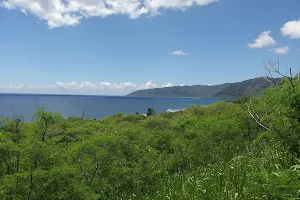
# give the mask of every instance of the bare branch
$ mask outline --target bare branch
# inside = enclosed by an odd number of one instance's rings
[[[270,127],[266,127],[268,126],[262,124],[262,120],[261,118],[259,122],[259,119],[258,121],[259,117],[255,117],[251,111],[250,106],[251,108],[251,101],[250,99],[248,106],[248,112],[253,119],[255,120],[258,125],[267,130],[272,131],[273,131]]]

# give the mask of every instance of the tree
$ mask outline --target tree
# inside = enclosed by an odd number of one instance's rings
[[[50,136],[53,132],[54,125],[62,121],[64,121],[63,120],[62,116],[58,113],[47,112],[45,108],[43,107],[39,109],[38,110],[34,115],[34,118],[37,122],[37,129],[36,131],[44,143],[45,141],[45,139]]]
[[[272,77],[275,74],[282,76],[282,85],[274,84],[275,86],[267,90],[265,94],[262,98],[250,99],[248,106],[248,112],[252,117],[262,128],[266,130],[260,137],[263,137],[269,135],[275,135],[290,152],[294,156],[297,158],[300,158],[300,95],[299,74],[293,75],[291,68],[289,70],[289,75],[282,74],[279,70],[279,61],[277,62],[269,62],[265,64],[266,70],[269,75],[265,77],[267,81],[271,81],[268,76]]]
[[[148,108],[147,112],[147,116],[155,115],[156,114],[154,110],[155,109],[149,108]]]

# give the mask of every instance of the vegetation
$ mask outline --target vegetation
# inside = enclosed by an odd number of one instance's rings
[[[300,87],[296,78],[284,77],[281,84],[268,89],[263,97],[251,99],[242,98],[235,102],[219,102],[209,106],[194,106],[175,113],[164,113],[157,115],[149,108],[149,116],[119,114],[100,120],[92,120],[81,117],[62,118],[59,113],[51,113],[42,108],[37,111],[32,122],[24,123],[18,118],[1,120],[0,129],[0,199],[120,199],[203,199],[207,200],[226,199],[300,199],[299,131],[300,125],[300,108],[298,99],[300,95]]]
[[[238,98],[242,96],[247,96],[253,93],[252,92],[253,88],[255,88],[255,94],[258,95],[263,94],[266,89],[273,85],[268,81],[263,78],[257,78],[235,83],[228,83],[220,85],[216,85],[210,86],[206,85],[184,86],[179,86],[164,88],[157,88],[153,89],[141,90],[128,94],[128,96],[153,97],[184,97],[207,98]],[[280,83],[280,78],[271,78],[269,79],[276,83]]]
[[[155,115],[155,113],[154,109],[150,108],[148,108],[146,116],[147,115],[148,116]]]

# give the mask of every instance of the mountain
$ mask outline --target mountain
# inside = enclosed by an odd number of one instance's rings
[[[260,76],[260,78],[251,79],[240,82],[232,83],[227,83],[219,85],[208,86],[208,85],[183,86],[178,86],[163,88],[159,88],[143,90],[139,90],[126,95],[132,97],[183,97],[206,98],[236,98],[247,95],[259,95],[263,93],[266,89],[272,86],[272,84],[264,78]],[[278,84],[281,79],[277,78],[268,78]]]

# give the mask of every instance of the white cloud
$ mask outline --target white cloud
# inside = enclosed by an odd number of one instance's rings
[[[8,1],[2,1],[1,3],[0,1],[0,6],[10,10],[13,9],[15,9],[15,6]]]
[[[148,89],[157,88],[158,86],[159,85],[155,84],[150,80],[150,81],[142,85],[141,89]]]
[[[110,88],[112,84],[108,82],[103,82],[99,83],[99,88],[103,90],[109,89]]]
[[[248,44],[250,48],[261,48],[266,47],[277,44],[275,40],[270,36],[271,31],[266,31],[262,33],[255,39],[254,43],[252,43]]]
[[[136,86],[136,85],[130,82],[124,82],[126,83],[122,83],[122,86],[125,88],[135,88]]]
[[[134,83],[128,82],[124,82],[126,83],[116,83],[112,84],[110,88],[108,89],[115,90],[122,90],[135,89],[137,87]]]
[[[167,84],[162,85],[162,87],[171,87],[175,86],[171,83],[167,83]]]
[[[300,18],[299,20],[291,21],[288,22],[284,24],[282,28],[280,29],[281,33],[285,36],[287,36],[292,39],[300,39]]]
[[[27,89],[39,89],[42,88],[42,87],[39,86],[29,85],[27,88]],[[26,88],[26,87],[25,87]]]
[[[64,83],[60,82],[56,82],[55,84],[48,86],[51,88],[52,88],[67,89],[65,90],[69,89],[73,89],[77,87],[77,84],[74,82]]]
[[[181,88],[183,86],[187,86],[184,84],[180,84]]]
[[[25,15],[29,15],[28,14],[24,9],[20,9],[22,13],[24,13]]]
[[[94,83],[86,82],[82,82],[79,86],[79,88],[97,88],[97,85]],[[76,83],[75,84],[76,86]]]
[[[19,89],[24,88],[25,85],[23,84],[20,85],[15,87]]]
[[[174,9],[183,9],[183,10],[187,8],[195,5],[200,6],[208,5],[209,4],[218,1],[216,0],[145,0],[145,6],[150,10],[151,14],[151,15],[155,15],[160,14],[158,10],[162,8],[167,9],[169,8]]]
[[[54,84],[46,86],[41,86],[31,85],[27,86],[24,84],[18,85],[14,85],[10,84],[6,86],[0,86],[0,92],[27,93],[38,93],[61,94],[86,94],[109,95],[123,95],[138,90],[158,88],[167,87],[172,87],[173,85],[172,83],[162,84],[164,85],[159,85],[150,80],[148,82],[138,85],[131,82],[112,83],[108,82],[93,82],[95,83],[85,81],[80,83],[72,82],[57,82]]]
[[[276,54],[285,54],[289,53],[290,50],[288,46],[283,46],[285,47],[281,47],[268,50]]]
[[[150,15],[152,16],[160,14],[160,10],[167,9],[185,9],[192,6],[203,6],[218,1],[216,0],[0,0],[0,6],[1,6],[7,9],[14,9],[19,8],[24,13],[31,13],[40,19],[45,21],[49,28],[54,28],[63,26],[67,26],[79,24],[81,19],[96,16],[105,17],[111,15],[128,15],[132,19],[140,17],[142,15]]]
[[[181,56],[187,56],[188,54],[181,50],[177,50],[177,51],[172,52],[172,55]]]

